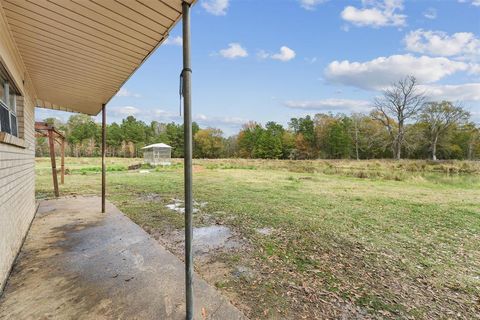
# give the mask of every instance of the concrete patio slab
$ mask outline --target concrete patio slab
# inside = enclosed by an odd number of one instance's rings
[[[160,245],[142,229],[125,216],[111,203],[107,203],[107,214],[99,213],[101,199],[97,197],[75,197],[41,202],[38,211],[0,301],[0,319],[185,319],[184,292],[184,264],[177,258]],[[196,276],[194,282],[196,300],[195,311],[195,319],[245,319],[241,312],[226,300],[218,291]]]

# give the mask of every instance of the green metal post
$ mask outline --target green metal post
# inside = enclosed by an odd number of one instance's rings
[[[191,67],[190,44],[190,4],[182,1],[183,21],[183,68],[182,72],[183,78],[184,118],[184,177],[185,199],[185,274],[186,296],[186,319],[189,320],[193,319],[194,302],[193,293],[193,265],[192,242],[193,235],[192,224],[193,201],[192,196],[192,128],[191,95]]]

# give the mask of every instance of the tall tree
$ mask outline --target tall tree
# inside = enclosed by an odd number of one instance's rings
[[[73,152],[75,156],[86,155],[92,156],[93,155],[90,151],[89,154],[85,154],[85,150],[82,152],[84,145],[92,145],[91,141],[95,139],[97,127],[91,116],[80,114],[72,115],[69,119],[67,125],[66,139],[68,143],[72,146]]]
[[[194,143],[195,141],[194,149],[194,153],[195,157],[200,158],[219,158],[221,154],[223,145],[223,134],[221,130],[212,128],[205,129],[201,129],[197,131],[194,137]]]
[[[429,140],[429,147],[431,152],[432,160],[437,160],[437,146],[439,141],[447,132],[452,126],[460,124],[467,121],[471,115],[461,107],[453,105],[450,101],[443,101],[441,102],[430,102],[426,104],[420,116],[420,120],[425,124],[426,130],[426,134]]]
[[[315,128],[318,148],[321,155],[326,158],[350,158],[352,151],[352,139],[351,134],[352,120],[347,116],[343,114],[334,115],[330,113],[328,114],[315,114]]]
[[[225,139],[223,139],[222,156],[224,158],[230,158],[237,157],[238,155],[238,138],[237,134],[232,136],[228,137]]]
[[[255,158],[255,148],[258,141],[263,130],[264,130],[260,124],[255,122],[248,122],[242,126],[242,128],[237,137],[238,141],[239,153],[240,156],[246,158]]]
[[[355,158],[356,160],[360,160],[360,126],[362,118],[362,115],[358,113],[353,113],[351,117],[352,121],[352,131],[353,135],[352,139],[354,143],[355,151]]]
[[[400,160],[402,149],[405,139],[405,129],[408,120],[415,117],[422,109],[426,99],[424,93],[419,90],[416,78],[412,76],[408,76],[395,83],[389,88],[383,91],[383,97],[375,99],[374,106],[374,110],[372,113],[373,118],[381,122],[387,130],[391,140],[391,147],[395,159]]]
[[[138,120],[133,116],[128,116],[127,118],[122,120],[121,128],[123,133],[123,137],[125,141],[129,147],[129,153],[131,157],[135,157],[139,155],[138,150],[145,144],[146,136],[146,130],[147,128],[144,122]],[[134,146],[131,149],[130,146]]]
[[[470,160],[474,160],[479,154],[480,156],[480,127],[477,127],[474,123],[470,123],[466,125],[465,126],[466,131],[467,130],[469,138],[467,144],[467,159]]]
[[[123,136],[121,128],[116,122],[113,123],[107,126],[106,131],[107,129],[107,139],[106,141],[107,145],[107,149],[109,149],[112,156],[118,156],[118,154],[116,154],[116,150],[117,150],[121,147],[123,139]]]
[[[295,133],[296,137],[296,148],[295,152],[297,158],[308,159],[316,158],[318,154],[317,145],[317,141],[315,131],[315,124],[312,118],[308,115],[303,118],[292,118],[289,123],[289,127]]]
[[[274,159],[278,159],[282,158],[283,153],[282,142],[282,138],[284,130],[283,126],[272,121],[271,122],[267,122],[258,139],[255,146],[254,155],[257,158]]]

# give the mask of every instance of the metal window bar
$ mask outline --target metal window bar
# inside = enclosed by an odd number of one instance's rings
[[[10,122],[11,126],[11,134],[17,137],[18,137],[17,119],[15,115],[13,113],[9,115],[11,120]]]
[[[16,112],[16,97],[15,93],[10,94],[10,86],[8,81],[3,81],[3,90],[4,90],[2,99],[0,99],[0,131],[8,133],[15,136],[18,136],[18,126]]]
[[[5,102],[8,108],[9,113],[7,117],[8,117],[9,125],[9,131],[8,133],[12,134],[11,129],[12,128],[11,121],[10,112],[11,112],[9,107],[10,99],[10,86],[8,81],[5,81],[4,84],[4,88]]]
[[[0,131],[2,132],[11,133],[10,120],[11,122],[10,115],[10,114],[7,106],[1,102],[0,103]]]

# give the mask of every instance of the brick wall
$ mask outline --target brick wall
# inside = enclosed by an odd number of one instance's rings
[[[17,111],[19,134],[18,145],[5,143],[0,141],[0,293],[4,287],[9,271],[20,248],[24,237],[34,216],[36,207],[35,202],[35,189],[34,158],[35,150],[34,127],[35,95],[19,53],[6,22],[4,11],[0,3],[0,60],[23,95],[17,99]]]

